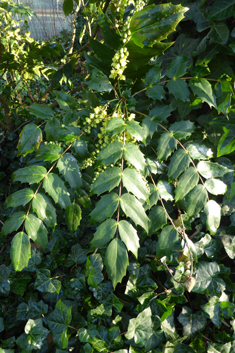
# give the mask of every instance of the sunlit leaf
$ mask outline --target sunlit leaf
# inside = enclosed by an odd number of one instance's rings
[[[44,251],[48,242],[47,234],[48,234],[47,230],[42,221],[42,220],[37,217],[33,214],[29,214],[26,218],[25,223],[25,229],[29,237],[30,238],[37,244],[41,246]]]
[[[144,310],[135,318],[130,319],[127,332],[124,336],[128,339],[132,339],[133,338],[136,344],[145,344],[146,342],[151,336],[153,332],[152,329],[152,321],[151,316],[152,314],[150,306]]]
[[[23,205],[23,206],[30,202],[32,199],[34,195],[34,191],[28,188],[25,188],[14,193],[9,196],[8,197],[5,204],[6,208],[11,207],[17,207]]]
[[[19,169],[14,172],[12,176],[13,181],[19,181],[23,183],[30,183],[28,184],[38,183],[42,180],[45,175],[46,175],[47,171],[43,166],[39,166],[35,165],[33,166],[27,167]]]
[[[66,208],[66,224],[71,233],[76,231],[80,223],[82,217],[81,214],[82,213],[81,209],[79,205],[75,203],[71,203],[69,207]]]
[[[15,271],[20,271],[24,268],[28,266],[28,263],[31,256],[31,250],[29,238],[24,232],[18,232],[14,237],[11,243],[11,245],[10,256],[12,261],[13,267]]]
[[[134,254],[137,259],[138,256],[138,250],[140,246],[139,242],[139,238],[135,229],[130,223],[124,220],[123,220],[118,223],[118,229],[121,239],[124,243],[126,246],[128,251],[130,251]]]
[[[204,186],[200,184],[200,185],[195,186],[191,192],[187,195],[187,213],[189,217],[191,217],[197,215],[202,209],[205,205],[207,200],[207,192],[205,187]]]
[[[91,243],[92,248],[101,248],[105,245],[111,240],[112,240],[115,234],[117,229],[117,225],[116,220],[112,219],[107,219],[107,220],[98,226],[94,235],[94,237],[91,242]]]
[[[45,194],[41,193],[37,193],[37,194],[34,198],[32,204],[32,209],[45,224],[53,229],[54,229],[57,223],[56,222],[56,214],[55,209],[50,200]]]
[[[183,199],[198,183],[199,179],[199,175],[197,171],[194,167],[189,167],[181,176],[177,184],[175,192],[175,201],[177,201]]]
[[[41,269],[36,272],[36,280],[34,286],[38,291],[42,292],[55,293],[59,293],[61,288],[61,283],[60,281],[56,279],[50,278],[50,271],[46,269]]]
[[[20,138],[17,146],[18,150],[18,156],[22,155],[25,156],[29,153],[33,152],[34,151],[39,148],[40,144],[42,141],[42,132],[40,128],[35,124],[31,123],[26,125],[23,129],[20,134]]]
[[[158,238],[158,241],[156,247],[156,256],[159,258],[170,255],[175,246],[179,240],[179,236],[177,232],[173,226],[169,225],[169,226],[164,227]]]
[[[61,175],[62,175],[72,188],[77,189],[81,187],[82,183],[80,170],[76,159],[73,155],[69,153],[65,153],[59,160],[57,164],[57,168],[58,168]]]
[[[112,192],[112,193],[105,195],[101,197],[100,201],[97,202],[95,209],[91,212],[90,216],[91,218],[90,222],[92,223],[97,222],[101,222],[108,218],[110,218],[116,210],[118,206],[119,201],[119,197],[116,193]]]
[[[142,227],[147,231],[148,231],[148,222],[149,220],[141,204],[134,196],[127,193],[126,193],[121,196],[120,203],[122,209],[125,214],[133,220],[136,225],[138,225],[138,224]]]

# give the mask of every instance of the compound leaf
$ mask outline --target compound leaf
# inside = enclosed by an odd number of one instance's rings
[[[98,177],[95,181],[92,186],[92,191],[97,194],[99,195],[104,192],[109,191],[109,192],[119,185],[121,180],[121,173],[120,168],[116,167],[111,167],[113,168],[107,168],[104,172],[100,173]]]
[[[187,152],[186,152],[182,149],[180,149],[175,152],[171,158],[171,160],[168,171],[168,176],[171,178],[177,179],[180,174],[187,168],[188,168],[190,162],[190,158]]]
[[[80,224],[80,222],[82,218],[81,213],[81,209],[79,205],[75,203],[73,203],[68,207],[66,209],[66,224],[68,228],[71,233],[75,232]]]
[[[139,238],[135,229],[130,223],[124,220],[123,220],[118,223],[118,229],[121,239],[124,243],[129,251],[130,251],[134,254],[137,259],[138,256],[138,249],[140,246],[139,242]]]
[[[44,166],[39,166],[35,165],[33,166],[27,167],[19,169],[13,173],[12,178],[13,181],[19,181],[23,183],[30,183],[28,184],[38,183],[43,179],[47,172],[46,168],[42,167]]]
[[[22,212],[17,212],[15,213],[7,219],[3,226],[1,231],[1,235],[6,235],[12,233],[13,231],[17,231],[19,227],[20,227],[23,222],[25,218],[26,214],[25,212],[21,211]]]
[[[52,228],[53,229],[54,229],[57,223],[56,222],[56,213],[55,209],[50,200],[45,194],[41,193],[37,193],[35,197],[33,198],[32,207],[33,210],[38,216],[47,226]]]
[[[115,193],[111,193],[101,197],[100,201],[98,201],[94,210],[90,213],[91,218],[90,223],[99,222],[101,222],[108,218],[112,217],[113,214],[116,210],[118,206],[119,200],[119,196]]]
[[[227,185],[225,183],[218,179],[210,178],[205,181],[205,186],[208,192],[209,191],[211,194],[216,195],[225,194],[225,193],[227,190]]]
[[[192,191],[188,194],[187,199],[187,213],[189,217],[191,217],[197,215],[205,205],[207,200],[207,193],[206,189],[202,184],[195,186]]]
[[[127,161],[134,166],[137,170],[142,171],[144,170],[145,165],[145,161],[144,156],[137,146],[131,143],[127,143],[125,146],[124,151],[124,156]]]
[[[179,236],[177,231],[176,231],[174,227],[169,225],[169,226],[164,227],[158,238],[158,241],[156,247],[156,256],[159,258],[170,255],[176,244],[179,240]]]
[[[35,124],[31,123],[26,125],[23,129],[20,134],[20,138],[17,146],[18,150],[18,152],[17,156],[21,155],[25,156],[29,153],[33,152],[37,149],[38,149],[40,144],[42,141],[42,132],[40,128]]]
[[[204,209],[204,212],[206,216],[206,229],[209,230],[209,231],[211,235],[215,235],[216,232],[220,224],[221,216],[221,208],[218,204],[218,203],[213,200],[209,200],[206,205]]]
[[[145,182],[140,174],[134,169],[126,168],[123,172],[122,179],[123,185],[127,190],[129,192],[133,193],[137,198],[145,200],[149,197],[149,191],[147,187]]]
[[[124,213],[133,220],[136,225],[138,225],[138,224],[142,227],[147,231],[148,231],[148,222],[149,220],[140,202],[134,196],[127,193],[126,193],[121,196],[121,197],[120,201],[121,207]]]
[[[194,167],[189,167],[182,175],[177,183],[176,189],[175,192],[175,200],[176,202],[179,200],[183,199],[198,183],[199,179],[199,175],[197,171]]]
[[[44,251],[48,242],[47,234],[48,234],[47,230],[43,223],[41,219],[37,218],[34,214],[30,214],[26,217],[25,224],[25,229],[29,237],[30,238],[37,244],[41,246]]]
[[[200,174],[205,178],[207,179],[212,178],[221,177],[226,174],[234,170],[232,170],[220,164],[212,162],[206,161],[200,161],[197,165],[197,169]]]
[[[152,207],[148,215],[149,219],[150,219],[149,228],[149,236],[150,236],[155,233],[164,226],[167,222],[167,216],[165,211],[162,206],[156,206]]]
[[[22,205],[23,206],[30,202],[32,199],[34,195],[34,191],[28,188],[25,188],[14,193],[9,196],[8,197],[5,204],[6,208],[11,207],[17,207]]]
[[[137,318],[130,319],[127,332],[125,335],[126,338],[130,340],[130,339],[134,338],[135,343],[138,344],[145,344],[147,340],[151,337],[153,333],[152,328],[152,321],[151,316],[152,314],[150,306],[140,313],[137,317]]]
[[[91,242],[91,249],[97,248],[101,248],[105,245],[111,240],[112,240],[116,232],[117,226],[117,224],[115,220],[113,219],[107,219],[106,221],[99,225],[95,232],[93,240]]]
[[[61,146],[54,144],[46,144],[48,145],[41,146],[37,152],[36,153],[36,157],[39,159],[43,159],[41,160],[45,161],[53,162],[58,159],[63,152],[63,148]]]
[[[15,272],[16,271],[20,271],[24,268],[28,266],[28,263],[31,256],[31,251],[30,242],[28,236],[23,232],[18,232],[14,237],[12,240],[11,244],[10,255]]]
[[[174,136],[167,132],[166,132],[162,134],[159,140],[158,147],[158,156],[159,160],[166,160],[172,152],[176,149],[177,145],[177,142]]]
[[[65,187],[64,183],[58,175],[53,173],[49,173],[43,182],[43,186],[46,192],[53,198],[54,202],[59,204],[61,207],[65,209],[71,205],[69,194],[66,187]]]
[[[82,183],[80,170],[76,159],[72,154],[68,153],[65,153],[59,160],[57,164],[57,168],[59,169],[60,174],[62,174],[64,178],[69,184],[73,189],[77,189],[81,187]]]

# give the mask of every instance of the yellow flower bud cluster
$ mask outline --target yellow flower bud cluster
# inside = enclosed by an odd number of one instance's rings
[[[106,118],[107,114],[106,107],[101,106],[97,106],[99,107],[94,108],[94,112],[89,115],[89,117],[86,117],[84,125],[85,125],[84,131],[89,134],[91,133],[91,127],[96,128],[99,123]]]
[[[123,73],[127,66],[128,60],[127,60],[129,53],[127,50],[127,48],[121,48],[121,49],[117,51],[112,60],[112,66],[111,73],[109,77],[114,79],[117,78],[120,80],[125,80],[126,78],[124,74],[123,76]]]

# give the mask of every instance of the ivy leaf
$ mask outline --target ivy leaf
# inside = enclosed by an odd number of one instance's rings
[[[156,247],[156,255],[158,258],[162,258],[163,256],[167,256],[171,254],[173,252],[172,251],[179,240],[179,236],[177,231],[176,231],[174,227],[169,225],[169,226],[164,227],[158,238],[158,241]]]
[[[31,256],[31,251],[30,242],[28,236],[23,232],[18,232],[14,237],[12,240],[11,244],[10,255],[14,270],[16,271],[20,271],[24,268],[28,266],[28,263]]]
[[[49,144],[41,147],[39,149],[36,153],[36,157],[45,161],[53,162],[58,159],[63,152],[63,150],[61,146],[54,144]]]
[[[71,205],[69,194],[66,187],[65,187],[64,183],[60,178],[59,176],[53,173],[49,173],[43,182],[43,187],[48,194],[53,198],[54,202],[59,204],[61,207],[65,209]]]
[[[234,341],[230,342],[221,344],[215,343],[214,344],[208,343],[208,353],[233,353],[233,352],[235,348],[235,342]]]
[[[1,235],[6,235],[12,233],[13,231],[17,231],[20,226],[21,226],[25,219],[26,213],[22,211],[21,212],[17,212],[7,219],[3,226],[1,231]]]
[[[224,291],[226,286],[225,283],[218,275],[220,272],[220,267],[216,262],[212,262],[200,261],[197,266],[197,279],[195,284],[192,290],[192,292],[204,294],[207,294],[211,296],[220,296],[223,291]]]
[[[121,282],[123,277],[125,276],[127,267],[129,263],[127,251],[125,246],[121,240],[117,238],[114,238],[110,243],[107,248],[105,258],[105,264],[109,277],[112,281],[114,289],[115,289],[118,282],[122,283]]]
[[[80,170],[76,159],[72,154],[68,153],[65,153],[59,160],[57,164],[57,168],[59,169],[60,174],[62,174],[65,179],[73,189],[77,189],[81,187],[82,183]]]
[[[72,246],[69,254],[65,261],[65,266],[68,267],[75,265],[83,264],[87,259],[87,251],[80,246],[80,244],[76,244]]]
[[[90,216],[91,218],[90,223],[99,222],[101,222],[108,218],[112,217],[113,214],[116,210],[118,206],[119,200],[119,196],[115,193],[111,193],[101,197],[100,201],[97,202],[95,209],[91,212]]]
[[[141,176],[135,169],[125,168],[122,177],[123,185],[127,190],[129,192],[133,193],[137,198],[145,200],[149,197],[149,191],[147,187],[145,182]]]
[[[158,143],[158,156],[159,160],[166,160],[176,148],[177,146],[177,142],[174,136],[167,132],[166,132],[161,135],[161,136]]]
[[[210,37],[210,44],[213,43],[226,44],[228,40],[229,36],[229,30],[225,23],[214,23],[210,31],[207,36],[208,40]]]
[[[214,93],[213,93],[211,84],[204,78],[192,78],[194,79],[190,80],[190,86],[194,94],[195,95],[200,97],[202,101],[208,103],[209,106],[217,107],[216,103],[216,99]]]
[[[167,38],[168,34],[172,32],[178,23],[182,20],[184,12],[188,10],[180,5],[164,4],[166,5],[152,5],[146,6],[143,10],[135,12],[131,20],[130,29],[132,35],[132,39],[137,46],[141,47],[148,46],[152,47],[153,46],[159,50],[159,56],[164,50],[164,44],[160,42]],[[168,45],[169,48],[169,42]]]
[[[34,191],[30,189],[26,188],[21,190],[20,190],[10,195],[6,200],[5,206],[6,208],[11,207],[25,206],[25,205],[31,201],[34,195]]]
[[[197,171],[194,167],[189,167],[182,175],[177,183],[177,184],[175,192],[175,201],[182,200],[198,183],[199,179],[199,175]]]
[[[144,156],[137,146],[131,143],[127,143],[125,146],[124,151],[124,156],[127,161],[134,166],[137,170],[142,171],[144,170],[145,165],[145,161]]]
[[[102,259],[100,254],[93,254],[87,258],[86,265],[86,272],[88,276],[87,281],[88,285],[94,288],[97,288],[99,283],[102,282],[103,278],[104,278],[102,274],[103,266]]]
[[[60,348],[64,349],[68,347],[68,339],[69,337],[67,331],[68,326],[70,323],[72,318],[71,311],[72,307],[69,307],[63,303],[61,299],[57,302],[55,310],[47,316],[46,321],[47,319],[48,326],[53,336],[54,341],[59,347]]]
[[[23,349],[23,351],[31,352],[31,351],[40,349],[43,345],[43,342],[48,335],[49,331],[48,329],[44,328],[42,323],[42,319],[41,318],[36,320],[29,319],[26,324],[24,329],[25,333],[18,337],[16,341],[17,345]],[[6,352],[9,350],[3,350]]]
[[[213,157],[213,153],[211,149],[200,143],[194,142],[190,142],[192,143],[188,143],[186,147],[187,150],[190,154],[191,158],[200,160],[203,159],[208,159],[212,157]]]
[[[218,327],[220,327],[222,323],[222,320],[220,316],[221,314],[221,312],[219,298],[215,296],[214,296],[210,298],[209,302],[203,305],[201,305],[201,307],[209,316],[214,325],[215,325]]]
[[[38,291],[45,293],[57,293],[59,294],[61,287],[61,283],[59,280],[50,278],[50,271],[46,269],[41,269],[36,271],[36,280],[34,286]]]
[[[207,19],[212,21],[217,20],[221,21],[231,16],[232,12],[233,14],[235,10],[235,1],[233,0],[228,1],[224,0],[217,0],[210,6],[210,10]]]
[[[197,215],[205,205],[207,200],[207,193],[206,189],[202,184],[195,186],[191,192],[187,195],[187,213],[189,217],[191,217]]]
[[[54,116],[54,112],[53,109],[46,105],[36,104],[32,104],[31,106],[27,108],[30,113],[34,115],[38,118],[43,119],[49,119],[49,118]]]
[[[32,207],[33,210],[37,215],[47,226],[52,228],[53,229],[54,229],[57,223],[56,222],[56,213],[55,209],[50,200],[45,194],[41,193],[37,193],[35,197],[33,198]]]
[[[48,234],[47,230],[43,223],[41,219],[37,218],[34,214],[30,214],[26,217],[25,224],[25,229],[29,237],[30,238],[37,244],[41,246],[44,251],[48,242],[47,234]]]
[[[104,172],[100,173],[98,177],[95,181],[92,186],[92,191],[98,195],[107,191],[109,191],[109,192],[119,185],[121,180],[121,173],[120,168],[116,167],[111,167],[113,168],[107,168]]]
[[[120,203],[122,209],[125,214],[133,220],[136,225],[138,225],[138,224],[146,230],[147,233],[148,229],[148,223],[149,219],[145,213],[143,208],[141,204],[134,196],[127,193],[126,193],[121,196]]]
[[[171,201],[175,200],[174,199],[173,192],[173,185],[168,183],[167,181],[161,180],[160,180],[157,185],[158,190],[161,198],[162,198],[166,201],[170,200]]]
[[[182,324],[183,328],[183,335],[188,337],[194,334],[199,331],[203,330],[207,323],[207,321],[205,317],[201,314],[199,312],[193,313],[192,312],[191,308],[187,307],[182,307],[182,311],[178,317],[177,316],[178,321]]]
[[[222,234],[221,236],[220,234],[220,238],[223,244],[225,250],[228,255],[231,259],[234,259],[235,257],[235,236],[226,234]]]
[[[149,227],[149,236],[150,236],[155,233],[164,226],[167,222],[167,216],[165,210],[160,206],[155,206],[151,208],[151,209],[148,216],[150,220]]]
[[[197,166],[197,169],[200,174],[205,178],[207,179],[212,178],[221,177],[226,174],[233,171],[233,170],[226,167],[220,164],[212,162],[206,161],[200,161]]]
[[[30,183],[28,184],[38,183],[43,179],[47,172],[46,168],[42,167],[44,166],[39,166],[35,165],[33,166],[27,167],[19,169],[13,173],[12,178],[13,181],[19,181],[23,183]]]
[[[112,163],[112,164],[116,163],[117,160],[121,158],[123,151],[123,144],[120,142],[116,142],[118,141],[114,142],[113,142],[104,147],[100,152],[98,156],[98,161],[100,160],[102,164],[103,164],[106,166]]]
[[[26,125],[23,129],[20,134],[20,138],[17,146],[18,150],[18,152],[17,156],[21,155],[25,156],[29,153],[33,152],[37,149],[39,148],[40,144],[42,141],[42,132],[40,128],[35,124],[31,123]]]
[[[171,162],[170,162],[168,171],[168,175],[170,179],[177,179],[180,174],[186,169],[188,168],[190,162],[190,158],[187,152],[182,149],[180,149],[175,152],[171,158]]]
[[[80,224],[80,222],[82,218],[81,213],[81,209],[79,205],[75,203],[73,203],[68,207],[66,209],[66,224],[68,228],[71,233],[75,232]]]
[[[208,192],[209,191],[211,194],[216,195],[225,194],[225,193],[227,190],[227,185],[223,182],[220,180],[212,178],[205,180],[205,186]]]
[[[139,125],[139,122],[135,121],[136,120],[126,121],[126,131],[138,141],[140,141],[144,140],[145,136],[143,128]]]
[[[107,219],[106,221],[99,225],[95,232],[94,237],[91,242],[91,249],[97,248],[101,248],[105,246],[110,240],[112,240],[116,232],[117,228],[117,224],[115,220],[113,219]]]
[[[130,223],[124,220],[123,220],[118,223],[118,229],[121,239],[124,243],[129,251],[130,251],[134,254],[137,259],[138,256],[138,250],[140,246],[139,242],[139,238],[135,229]]]
[[[234,140],[235,132],[235,128],[227,129],[229,128],[223,127],[224,133],[220,139],[218,144],[217,151],[217,157],[218,157],[232,153],[235,149],[235,138]]]
[[[179,122],[174,123],[170,126],[169,130],[174,136],[177,139],[185,139],[191,135],[194,132],[195,128],[194,123],[193,123],[190,121],[181,121]]]
[[[152,321],[151,317],[152,313],[150,307],[148,307],[139,314],[138,314],[137,318],[130,319],[127,332],[124,336],[129,340],[133,338],[136,344],[142,344],[144,345],[148,339],[152,336],[153,332],[152,327]]]

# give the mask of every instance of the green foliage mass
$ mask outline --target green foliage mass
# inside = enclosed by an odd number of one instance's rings
[[[0,352],[8,352],[155,353],[200,353],[235,352],[235,284],[234,269],[235,247],[235,191],[234,168],[235,144],[235,109],[234,90],[235,68],[235,31],[234,27],[235,1],[219,0],[146,1],[136,0],[78,1],[77,42],[74,53],[68,53],[60,44],[35,42],[12,16],[26,17],[32,14],[28,8],[3,0],[0,4],[0,96],[1,148],[0,194],[1,198],[0,269]],[[75,11],[73,0],[64,0],[63,9],[66,16]],[[84,33],[89,41],[83,44]],[[102,39],[95,38],[99,31]]]

